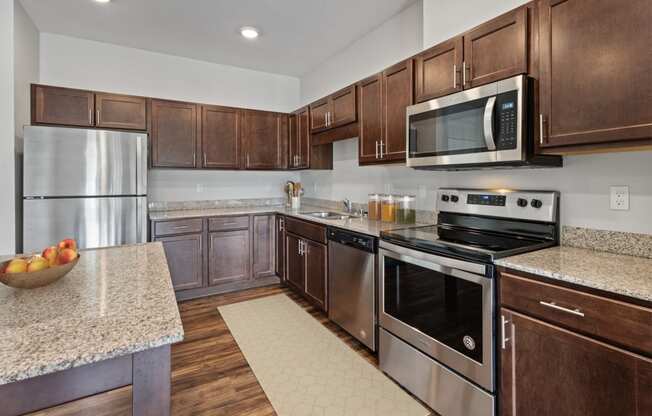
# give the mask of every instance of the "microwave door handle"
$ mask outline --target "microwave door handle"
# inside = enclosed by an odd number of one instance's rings
[[[493,129],[493,117],[496,98],[497,97],[493,96],[488,99],[485,106],[484,115],[484,136],[486,145],[489,150],[494,151],[496,150],[496,145],[494,140]]]

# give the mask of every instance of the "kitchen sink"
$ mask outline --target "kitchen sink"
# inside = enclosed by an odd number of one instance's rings
[[[343,220],[347,219],[360,218],[357,216],[351,215],[338,213],[334,212],[311,212],[309,213],[303,213],[303,215],[311,216],[317,218],[329,220]]]

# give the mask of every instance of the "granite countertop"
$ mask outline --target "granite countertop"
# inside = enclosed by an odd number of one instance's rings
[[[160,242],[103,249],[82,251],[79,263],[67,276],[49,286],[28,290],[14,289],[0,284],[0,385],[141,351],[181,341],[184,334],[165,255]]]
[[[652,302],[652,259],[646,258],[615,254],[587,249],[560,246],[497,260],[495,264],[511,269],[529,273],[626,296],[637,299]]]
[[[412,227],[428,224],[418,224],[404,225],[371,220],[365,217],[344,219],[345,220],[330,220],[313,217],[305,214],[306,213],[323,211],[338,212],[339,211],[317,206],[302,205],[297,211],[283,205],[279,206],[247,207],[221,208],[195,209],[189,209],[162,211],[153,211],[149,213],[150,220],[155,221],[218,216],[259,214],[270,213],[277,213],[317,223],[340,228],[378,237],[382,231]]]

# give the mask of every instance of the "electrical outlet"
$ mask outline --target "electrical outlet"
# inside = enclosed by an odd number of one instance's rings
[[[204,188],[203,184],[196,184],[196,193],[202,193],[204,192]]]
[[[610,186],[610,206],[611,210],[629,210],[629,186]]]

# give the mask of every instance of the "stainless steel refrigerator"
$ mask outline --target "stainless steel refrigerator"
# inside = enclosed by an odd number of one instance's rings
[[[23,249],[25,253],[36,252],[65,238],[75,238],[80,248],[99,248],[147,241],[147,134],[57,127],[27,126],[24,132],[23,211]]]

